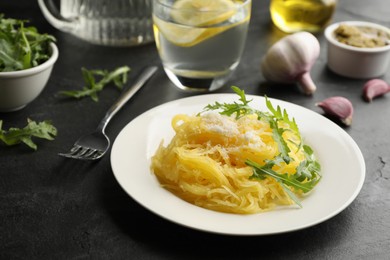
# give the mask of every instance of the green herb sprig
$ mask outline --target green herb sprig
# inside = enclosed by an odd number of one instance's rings
[[[257,114],[260,120],[262,119],[268,122],[273,133],[273,138],[278,145],[279,153],[271,160],[264,160],[264,166],[250,160],[245,161],[247,165],[253,167],[253,175],[249,178],[254,178],[262,180],[267,177],[273,178],[279,182],[287,194],[297,205],[301,206],[301,203],[293,191],[301,191],[304,193],[311,191],[317,184],[321,178],[320,172],[321,168],[319,163],[315,158],[313,150],[307,145],[303,145],[298,127],[294,118],[290,119],[286,110],[282,110],[278,105],[275,109],[270,101],[266,96],[266,106],[270,112],[264,112],[251,108],[248,104],[253,100],[248,100],[245,95],[245,91],[233,86],[232,89],[240,98],[240,103],[235,102],[231,103],[221,103],[217,102],[207,105],[202,112],[213,110],[219,110],[219,114],[230,116],[235,115],[236,119],[249,114]],[[302,147],[306,159],[297,166],[295,174],[279,173],[273,170],[274,165],[279,165],[283,162],[289,164],[293,159],[289,154],[291,151],[286,141],[283,137],[284,131],[293,131],[298,138],[300,143],[295,143],[290,140],[289,141],[296,145],[298,149]],[[283,128],[280,123],[286,123],[290,128]]]
[[[232,86],[233,91],[238,95],[239,95],[241,103],[234,102],[232,103],[222,103],[216,102],[212,104],[207,105],[201,113],[207,111],[217,110],[221,110],[220,114],[224,115],[231,116],[235,114],[236,119],[248,114],[252,114],[256,112],[255,111],[254,109],[248,105],[251,101],[252,100],[247,100],[245,93],[245,91],[235,86]]]
[[[296,169],[296,174],[290,174],[286,173],[282,174],[278,173],[272,169],[274,165],[279,165],[284,159],[277,155],[273,160],[266,160],[264,165],[262,166],[257,163],[250,160],[246,160],[246,164],[254,168],[253,174],[250,178],[264,179],[267,175],[277,180],[282,186],[286,192],[290,197],[297,205],[301,206],[299,200],[291,190],[292,189],[296,191],[302,191],[303,193],[307,193],[311,191],[317,184],[321,178],[320,172],[321,168],[319,163],[315,158],[313,151],[309,146],[303,145],[304,152],[305,156],[305,160],[300,163]]]
[[[53,36],[46,34],[40,34],[36,27],[25,27],[25,23],[29,21],[8,18],[7,20],[2,13],[0,16],[0,72],[5,72],[22,70],[37,66],[50,58],[49,48],[49,43],[56,41]]]
[[[62,95],[79,99],[80,98],[87,97],[89,96],[93,101],[98,102],[98,93],[102,91],[105,86],[110,83],[113,82],[118,89],[122,89],[124,84],[127,82],[130,69],[128,66],[119,67],[112,71],[104,70],[89,70],[85,68],[82,68],[82,75],[84,80],[85,86],[80,90],[60,91],[60,95]]]
[[[50,121],[35,122],[35,121],[28,119],[27,122],[28,123],[23,129],[17,128],[10,128],[7,131],[2,129],[3,120],[0,120],[0,140],[6,145],[11,146],[16,145],[20,143],[24,143],[33,150],[37,150],[37,145],[33,142],[32,137],[40,138],[48,140],[54,140],[54,138],[57,134],[57,129],[52,125]]]

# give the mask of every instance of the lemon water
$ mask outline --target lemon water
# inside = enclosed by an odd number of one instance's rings
[[[159,16],[155,13],[153,17],[155,38],[158,50],[163,63],[164,68],[168,76],[175,85],[183,89],[197,90],[202,91],[212,91],[222,86],[227,80],[239,63],[242,52],[244,48],[248,25],[250,16],[248,10],[242,10],[238,9],[233,13],[224,13],[209,20],[201,26],[196,26],[189,24],[185,20],[181,23],[177,19],[172,19],[172,15],[168,17]]]

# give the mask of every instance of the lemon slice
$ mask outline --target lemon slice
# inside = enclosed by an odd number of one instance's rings
[[[178,0],[173,4],[171,14],[172,19],[176,22],[180,24],[194,26],[208,26],[220,23],[227,20],[235,14],[236,10],[233,0]]]
[[[237,8],[236,10],[235,0],[178,0],[173,5],[170,14],[172,21],[167,21],[163,20],[157,16],[153,14],[154,27],[155,31],[162,34],[168,41],[178,46],[185,47],[190,47],[202,42],[235,26],[248,20],[249,16],[238,23],[229,23],[219,26],[211,27],[227,20],[237,13]]]
[[[166,39],[172,43],[177,46],[186,47],[190,47],[195,45],[224,31],[236,25],[234,24],[221,27],[211,28],[196,28],[179,25],[169,22],[164,21],[159,18],[155,16],[153,18],[155,29],[157,29]]]
[[[156,26],[158,31],[169,41],[177,46],[188,47],[195,45],[203,40],[204,36],[201,36],[208,30],[203,28],[190,28],[184,27],[179,25],[164,21],[155,16],[153,18],[154,22],[154,26]]]

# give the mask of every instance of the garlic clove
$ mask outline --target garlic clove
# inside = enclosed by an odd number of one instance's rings
[[[386,82],[384,80],[378,79],[373,79],[366,82],[363,88],[363,97],[367,102],[371,102],[375,97],[381,96],[389,92],[390,92],[390,85]]]
[[[326,99],[320,102],[316,103],[316,106],[322,108],[326,115],[328,115],[334,117],[338,119],[344,124],[348,126],[350,126],[352,123],[353,112],[353,108],[352,104],[347,98],[339,96],[335,96]]]

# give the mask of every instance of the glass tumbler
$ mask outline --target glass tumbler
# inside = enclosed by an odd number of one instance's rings
[[[194,91],[213,91],[223,86],[239,63],[245,44],[251,11],[251,0],[153,0],[153,27],[156,45],[165,71],[170,80],[180,89]]]

